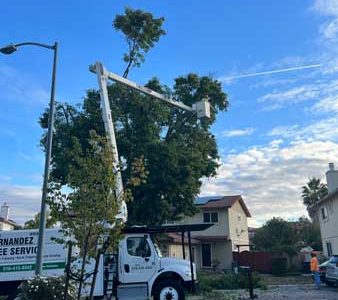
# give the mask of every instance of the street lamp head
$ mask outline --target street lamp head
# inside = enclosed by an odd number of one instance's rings
[[[0,52],[4,54],[8,54],[7,55],[14,53],[17,49],[17,47],[13,44],[9,44],[11,45],[8,45],[2,48],[0,48]]]

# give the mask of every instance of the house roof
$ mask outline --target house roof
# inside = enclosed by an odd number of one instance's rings
[[[13,226],[17,226],[18,224],[14,221],[10,219],[5,220],[7,219],[4,219],[6,218],[0,217],[0,223],[3,223],[8,224]]]
[[[317,202],[309,206],[308,209],[310,211],[315,210],[320,205],[328,200],[330,200],[338,196],[338,190],[337,190],[334,192],[329,194]]]
[[[207,223],[203,223],[199,224],[191,224],[171,225],[149,226],[137,226],[127,227],[123,228],[123,232],[126,233],[147,233],[151,234],[162,233],[183,232],[194,231],[202,231],[207,229],[212,226],[213,226],[213,224]]]
[[[198,206],[203,209],[227,208],[231,208],[238,200],[247,217],[251,217],[251,215],[246,205],[241,196],[242,195],[233,195],[231,196],[220,196],[200,197],[196,198],[194,203]]]
[[[181,244],[182,242],[182,236],[180,234],[174,233],[167,233],[167,236],[169,240],[173,243],[177,244]],[[199,244],[199,240],[196,239],[192,237],[191,239],[191,243],[194,244]],[[188,239],[185,235],[184,239],[184,243],[187,244],[188,244]]]

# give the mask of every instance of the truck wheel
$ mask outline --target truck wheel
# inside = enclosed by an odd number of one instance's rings
[[[159,283],[156,287],[154,291],[154,300],[184,300],[185,296],[183,288],[180,284],[180,283],[174,280],[168,279],[169,280],[164,280]]]

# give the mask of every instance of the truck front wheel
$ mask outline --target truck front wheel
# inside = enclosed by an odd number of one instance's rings
[[[154,300],[184,300],[185,296],[183,288],[181,284],[177,281],[169,279],[168,279],[160,282],[159,282],[155,288],[154,293]]]

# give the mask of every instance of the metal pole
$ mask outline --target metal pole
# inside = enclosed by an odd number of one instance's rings
[[[45,162],[44,172],[44,176],[42,192],[42,196],[40,214],[40,218],[39,231],[37,251],[36,264],[35,273],[37,276],[42,274],[42,269],[43,250],[44,242],[44,237],[46,221],[46,202],[48,191],[48,186],[50,171],[50,163],[51,157],[52,143],[54,120],[55,94],[56,73],[57,57],[57,53],[58,45],[56,41],[52,48],[54,50],[53,69],[52,74],[51,93],[49,111],[49,117],[47,137],[47,142]]]
[[[188,240],[189,250],[190,266],[191,274],[192,288],[192,292],[194,295],[196,291],[195,289],[195,285],[194,272],[192,258],[192,253],[191,238],[191,234],[189,229],[188,232]]]
[[[65,270],[65,283],[64,296],[64,300],[67,300],[69,284],[71,263],[72,249],[72,244],[70,241],[68,244],[68,249],[67,262]]]
[[[181,235],[181,239],[182,249],[183,258],[185,261],[186,256],[185,255],[185,247],[184,236],[184,232],[182,229]]]

